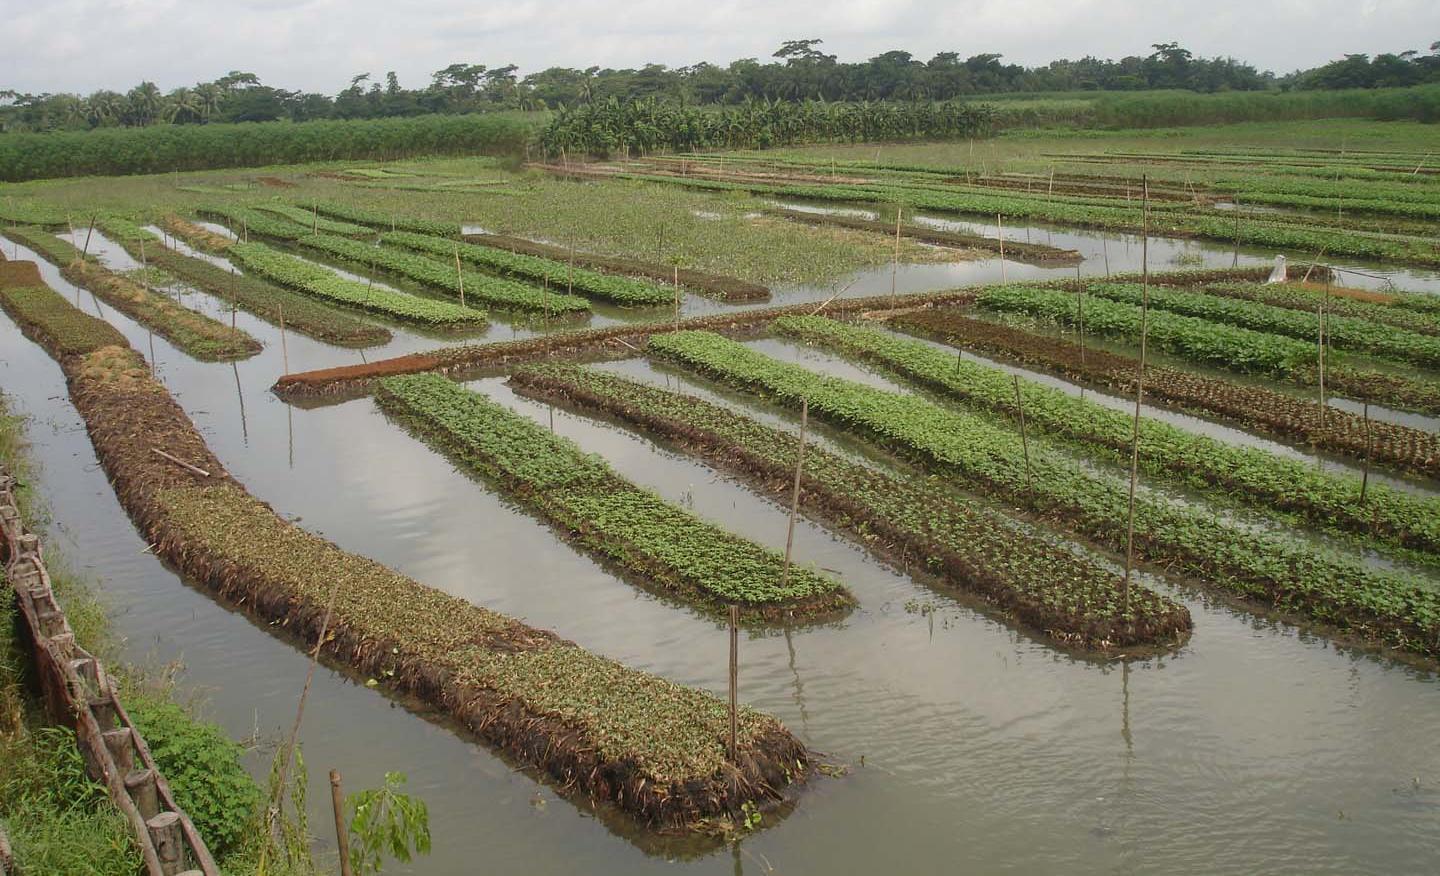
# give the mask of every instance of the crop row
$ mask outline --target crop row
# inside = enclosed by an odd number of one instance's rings
[[[1258,449],[1230,445],[1158,420],[1141,418],[1139,428],[1138,458],[1146,472],[1198,489],[1295,515],[1315,526],[1360,533],[1404,547],[1440,555],[1440,502],[1373,484],[1363,505],[1358,501],[1361,480],[1326,472]],[[925,342],[899,337],[886,332],[814,317],[782,317],[772,325],[778,333],[852,356],[966,403],[971,408],[1019,419],[1022,405],[1024,422],[1042,432],[1078,442],[1119,462],[1129,460],[1134,426],[1131,415],[1029,380],[1015,380],[1003,370],[960,358]]]
[[[781,362],[717,335],[692,331],[651,335],[649,352],[720,379],[733,386],[761,393],[793,408],[806,399],[813,413],[972,488],[1020,505],[1077,534],[1123,553],[1126,543],[1127,495],[1125,483],[1091,474],[1067,458],[1037,447],[1023,455],[1014,433],[974,415],[943,409],[915,395],[892,393]],[[1222,590],[1349,629],[1356,634],[1425,653],[1440,652],[1440,593],[1413,576],[1381,571],[1281,535],[1254,532],[1216,519],[1209,511],[1141,495],[1135,498],[1134,530],[1136,557],[1182,572]]]
[[[1148,291],[1151,309],[1199,318],[1214,323],[1238,326],[1259,332],[1290,337],[1318,344],[1321,326],[1321,314],[1224,296],[1155,286]],[[1431,367],[1440,366],[1440,339],[1353,317],[1325,314],[1324,331],[1327,344],[1341,350],[1355,351],[1412,364]],[[1144,292],[1138,284],[1099,283],[1090,285],[1086,291],[1090,295],[1134,305],[1141,303]]]
[[[1153,309],[1147,317],[1147,337],[1157,347],[1182,358],[1243,373],[1262,371],[1281,375],[1304,385],[1315,385],[1317,378],[1318,344],[1308,344],[1298,339]],[[1083,319],[1084,331],[1136,343],[1140,339],[1141,306],[1086,295],[1082,301],[1069,293],[1047,288],[1009,286],[984,289],[976,298],[978,306],[1000,312],[1021,313],[1075,329]],[[1440,384],[1410,376],[1327,363],[1326,386],[1335,393],[1396,408],[1428,413],[1440,413]]]
[[[467,302],[472,299],[500,309],[552,314],[583,313],[590,311],[590,302],[578,296],[547,292],[530,285],[475,272],[458,272],[455,265],[409,250],[404,250],[323,234],[300,238],[296,243],[364,269],[385,271],[458,297],[463,289]]]
[[[444,712],[522,767],[547,776],[566,793],[617,806],[659,828],[697,828],[778,799],[785,786],[807,774],[811,754],[778,720],[742,705],[736,712],[738,752],[728,755],[729,711],[724,701],[701,689],[680,685],[589,652],[557,636],[422,584],[284,520],[229,475],[188,417],[122,338],[53,295],[28,314],[45,325],[24,323],[64,369],[71,396],[118,498],[155,554],[269,631],[284,629],[289,640],[319,642],[325,657]],[[0,266],[0,305],[8,304],[13,283],[30,286],[39,281],[33,264],[21,263],[22,275],[10,276],[10,266]],[[156,435],[164,436],[167,451],[210,473],[203,477],[152,453]],[[50,346],[45,339],[66,336],[63,346]]]
[[[312,233],[310,224],[303,225],[277,215],[242,206],[222,204],[212,204],[199,208],[200,215],[223,219],[240,240],[247,242],[251,233],[282,240],[293,241]]]
[[[379,230],[406,231],[456,240],[462,231],[458,224],[385,213],[361,207],[320,201],[312,206],[323,216],[327,216]]]
[[[169,341],[189,356],[204,361],[244,359],[262,350],[261,344],[249,334],[185,307],[163,294],[153,291],[129,278],[109,271],[93,257],[83,257],[82,250],[46,231],[35,228],[7,229],[7,234],[56,264],[65,278]]]
[[[1395,301],[1365,300],[1338,294],[1326,296],[1322,288],[1289,284],[1224,283],[1206,286],[1203,291],[1213,295],[1243,299],[1269,305],[1314,313],[1322,303],[1329,317],[1343,316],[1396,327],[1424,335],[1440,335],[1440,320],[1432,314],[1398,305]]]
[[[537,283],[545,283],[558,290],[562,289],[628,306],[643,306],[663,304],[673,300],[675,292],[653,283],[598,272],[554,260],[468,243],[461,243],[412,232],[388,232],[381,235],[382,243],[449,257],[457,251],[462,260],[499,274],[522,278]]]
[[[1291,374],[1315,363],[1319,357],[1316,345],[1290,338],[1153,309],[1146,317],[1147,337],[1156,348],[1195,361],[1247,372]],[[999,286],[982,289],[976,300],[980,307],[997,312],[1020,313],[1072,328],[1083,322],[1086,333],[1129,339],[1140,338],[1141,306],[1087,295],[1083,298],[1051,287]]]
[[[374,237],[374,231],[362,225],[320,217],[318,210],[306,210],[298,206],[276,203],[256,204],[256,209],[287,219],[302,227],[310,229],[311,233],[323,233],[351,237]]]
[[[461,328],[486,324],[485,314],[481,310],[382,289],[374,289],[362,283],[341,277],[332,271],[258,243],[236,243],[229,246],[228,253],[246,269],[280,285],[320,299],[379,314],[404,322],[444,328]]]
[[[80,311],[44,283],[33,262],[6,262],[0,255],[0,305],[22,330],[59,358],[87,353],[108,346],[128,346],[127,338],[107,322]]]
[[[910,563],[956,587],[977,593],[1027,625],[1063,642],[1101,647],[1170,641],[1192,626],[1187,608],[1138,584],[1132,593],[1133,619],[1122,618],[1117,610],[1121,603],[1121,578],[1095,557],[1056,544],[1054,539],[996,512],[966,501],[931,479],[903,477],[853,462],[820,446],[805,448],[800,496],[802,510],[854,538],[866,548],[897,563]],[[795,470],[799,441],[794,435],[702,399],[572,364],[529,366],[512,372],[511,383],[520,393],[615,418],[662,441],[675,443],[709,463],[738,475],[776,498],[785,493]]]
[[[743,191],[789,197],[850,202],[898,203],[910,207],[992,216],[998,213],[1008,217],[1140,233],[1144,227],[1139,204],[1068,203],[1059,198],[958,191],[900,185],[799,185],[723,181],[649,174],[621,174],[626,177],[717,191]],[[1321,220],[1302,216],[1259,219],[1250,216],[1239,222],[1233,217],[1174,210],[1152,210],[1150,234],[1202,237],[1243,244],[1309,252],[1325,251],[1335,255],[1426,265],[1440,265],[1440,245],[1423,238],[1366,235],[1341,228],[1326,227]]]
[[[1246,428],[1286,440],[1308,443],[1358,459],[1369,459],[1433,477],[1440,476],[1440,435],[1380,420],[1364,421],[1361,417],[1338,409],[1329,409],[1323,419],[1315,400],[1302,399],[1250,383],[1243,383],[1147,363],[1146,394],[1192,413],[1223,417]],[[1074,381],[1104,387],[1122,393],[1133,393],[1138,366],[1136,359],[1092,347],[1084,349],[1071,340],[1039,335],[989,321],[975,319],[950,309],[932,309],[893,317],[891,324],[936,338],[952,345],[1018,361],[1026,365],[1058,373]]]
[[[611,559],[658,590],[714,606],[737,602],[747,614],[778,620],[795,615],[830,614],[850,609],[854,601],[840,584],[805,568],[791,568],[787,583],[782,581],[784,559],[774,552],[727,532],[621,477],[607,463],[527,418],[436,374],[386,378],[379,383],[376,403],[414,432],[484,477],[570,535],[592,553]]]
[[[328,343],[349,347],[366,347],[388,342],[392,335],[385,327],[371,324],[302,295],[287,290],[259,278],[223,268],[206,260],[189,256],[165,246],[150,232],[128,220],[112,216],[101,219],[99,226],[135,257],[140,257],[139,241],[144,240],[153,245],[145,247],[144,254],[150,265],[181,281],[211,294],[272,324],[283,322],[290,329]]]

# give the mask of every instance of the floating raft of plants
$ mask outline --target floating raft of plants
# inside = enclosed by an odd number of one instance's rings
[[[1216,495],[1233,498],[1264,509],[1288,512],[1314,526],[1361,534],[1369,547],[1380,543],[1415,549],[1440,560],[1440,500],[1417,496],[1379,484],[1372,485],[1361,503],[1361,479],[1318,470],[1300,461],[1286,459],[1257,448],[1235,446],[1152,418],[1139,420],[1138,462],[1146,473]],[[777,333],[863,361],[960,401],[971,409],[1018,420],[1022,409],[1025,421],[1038,432],[1070,440],[1122,464],[1130,458],[1135,425],[1132,415],[1033,381],[1016,379],[1001,369],[966,360],[924,342],[820,317],[783,317],[773,324]]]
[[[930,479],[898,476],[851,461],[822,447],[805,448],[799,507],[892,563],[938,577],[948,585],[977,594],[1025,626],[1059,642],[1095,649],[1175,643],[1192,626],[1188,609],[1147,588],[1135,585],[1131,615],[1122,614],[1121,578],[1094,557],[1056,543],[1055,539],[975,504]],[[699,398],[574,365],[542,365],[516,369],[509,382],[522,394],[610,417],[665,442],[671,442],[716,467],[738,475],[774,498],[788,498],[799,446],[796,436]]]
[[[674,324],[641,323],[576,331],[560,332],[523,340],[443,348],[420,354],[410,354],[369,363],[283,375],[272,388],[280,395],[293,398],[355,395],[367,392],[372,381],[389,375],[428,372],[455,374],[503,365],[534,361],[561,355],[580,355],[615,358],[635,355],[653,332],[673,330]],[[963,287],[955,290],[835,299],[824,308],[826,313],[837,317],[873,312],[900,312],[917,307],[970,305],[982,287]],[[779,316],[811,314],[818,308],[812,301],[797,304],[686,318],[681,320],[678,327],[736,334],[757,333]],[[1192,285],[1229,280],[1252,280],[1269,275],[1269,268],[1232,270],[1185,271],[1156,275],[1175,285]]]
[[[717,608],[726,604],[738,604],[743,616],[775,621],[833,616],[853,608],[854,600],[838,582],[799,566],[785,570],[781,555],[727,532],[621,477],[608,464],[527,418],[436,374],[386,378],[375,395],[379,406],[419,436],[545,518],[591,552],[618,563],[650,589]]]
[[[795,408],[805,399],[814,414],[928,468],[1036,513],[1053,525],[1123,554],[1126,544],[1127,497],[1124,483],[1093,475],[1060,454],[1033,445],[1023,456],[1017,432],[976,416],[942,408],[918,396],[888,392],[779,361],[733,341],[708,332],[684,331],[652,335],[646,349],[652,354]],[[1135,555],[1227,593],[1343,628],[1351,635],[1424,654],[1440,654],[1440,591],[1415,576],[1371,569],[1358,561],[1317,549],[1314,544],[1275,534],[1261,534],[1218,520],[1210,512],[1146,495],[1135,497]]]
[[[48,232],[34,228],[6,229],[7,234],[35,251],[59,267],[64,277],[172,343],[188,355],[202,361],[243,359],[259,353],[263,346],[249,334],[182,306],[167,296],[154,292],[126,277],[112,272],[68,242]]]
[[[674,282],[677,277],[681,286],[690,291],[728,301],[762,301],[770,298],[770,288],[736,278],[682,267],[662,265],[619,256],[609,256],[577,251],[507,235],[480,233],[463,235],[464,240],[471,243],[562,262],[572,261],[576,265],[618,275],[646,278],[663,284]]]
[[[942,246],[984,250],[998,253],[1003,251],[1006,256],[1018,261],[1041,263],[1073,263],[1082,260],[1078,251],[989,237],[977,234],[968,234],[938,229],[923,225],[910,223],[901,225],[899,231],[901,236],[922,242]],[[779,208],[765,211],[770,215],[805,224],[837,227],[889,235],[895,234],[895,224],[852,216],[821,214],[797,210]]]
[[[303,237],[296,241],[301,246],[365,270],[382,271],[447,293],[458,298],[463,293],[467,302],[473,300],[498,309],[560,315],[589,313],[591,304],[583,297],[547,291],[532,285],[472,271],[462,272],[455,263],[412,251],[384,247],[332,235],[321,234]]]
[[[1146,397],[1167,402],[1185,411],[1225,418],[1245,428],[1286,440],[1309,443],[1326,450],[1344,453],[1358,460],[1368,459],[1432,477],[1440,476],[1440,435],[1381,420],[1371,420],[1331,407],[1322,417],[1316,402],[1251,384],[1196,374],[1184,370],[1147,364]],[[1133,394],[1138,363],[1134,358],[1092,347],[1083,349],[1073,341],[1028,333],[1020,329],[970,317],[953,308],[932,308],[891,317],[890,324],[961,347],[1056,373],[1071,380],[1125,394]]]
[[[59,361],[101,463],[122,503],[156,553],[183,573],[290,636],[312,644],[320,633],[330,597],[335,599],[321,656],[439,708],[523,766],[548,776],[564,791],[616,806],[656,827],[700,828],[706,818],[743,818],[742,810],[776,801],[787,786],[807,776],[812,755],[778,720],[748,708],[739,709],[738,751],[728,755],[729,713],[725,702],[706,692],[625,667],[523,623],[431,588],[295,526],[253,497],[226,472],[198,432],[138,354],[113,336],[103,323],[76,310],[55,293],[39,295],[34,265],[0,265],[0,304]],[[154,452],[157,447],[192,467],[183,467]],[[21,313],[17,299],[32,303]]]
[[[578,294],[610,301],[623,306],[652,306],[673,303],[675,292],[655,283],[601,273],[558,261],[470,243],[462,243],[410,232],[397,231],[382,233],[382,243],[447,257],[457,254],[461,260],[502,275],[512,276],[539,283],[544,283],[557,290],[572,290]]]
[[[145,241],[144,255],[150,265],[179,280],[211,294],[272,324],[279,324],[282,319],[287,328],[328,343],[349,347],[365,347],[386,343],[393,337],[385,327],[369,323],[312,299],[247,274],[229,271],[204,259],[192,257],[165,246],[159,238],[135,224],[115,217],[106,217],[97,224],[135,258],[141,257],[140,241]]]
[[[381,315],[398,321],[439,329],[457,330],[482,326],[488,322],[483,310],[384,289],[376,289],[363,283],[345,278],[322,266],[305,261],[260,243],[233,243],[227,250],[244,268],[281,285],[325,301]]]

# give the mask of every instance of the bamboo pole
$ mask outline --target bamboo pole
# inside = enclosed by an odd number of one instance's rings
[[[1326,425],[1325,361],[1325,304],[1323,300],[1318,307],[1317,347],[1318,363],[1318,378],[1320,427],[1323,435]]]
[[[892,286],[891,291],[892,307],[897,291],[898,262],[900,246],[901,220],[903,209],[897,205],[896,224],[895,231],[894,248],[892,262]]]
[[[462,267],[457,245],[454,251],[454,257],[457,275],[457,281],[459,292],[461,307],[465,306],[465,292],[464,288]]]
[[[1126,550],[1122,596],[1122,612],[1128,616],[1131,602],[1130,594],[1133,563],[1135,494],[1138,475],[1138,458],[1139,428],[1144,389],[1144,373],[1147,350],[1149,285],[1148,252],[1149,209],[1148,202],[1148,173],[1142,177],[1142,283],[1141,346],[1137,369],[1136,394],[1132,435],[1132,449],[1128,501]]]
[[[1033,499],[1033,478],[1031,469],[1030,456],[1028,449],[1028,436],[1019,376],[1012,375],[1022,441],[1022,447],[1024,456],[1027,491]]]
[[[95,224],[95,216],[92,214],[87,231],[87,235],[85,239],[84,246],[82,250],[82,262],[88,255],[88,247],[91,241]]]
[[[1002,284],[1006,282],[1005,250],[1004,246],[1003,225],[1001,213],[997,212],[997,236],[999,243],[999,251],[1001,263]]]
[[[728,750],[729,758],[733,764],[738,757],[738,606],[732,603],[729,607],[729,643],[728,688],[729,728]]]
[[[791,503],[781,584],[782,589],[788,587],[792,558],[793,540],[799,500],[805,450],[806,434],[808,423],[808,398],[802,398],[802,413],[796,464],[792,488]]]
[[[332,803],[339,856],[341,876],[352,876],[352,872],[349,851],[348,833],[345,820],[343,805],[342,780],[340,772],[332,768],[329,773],[331,788]]]
[[[681,300],[680,287],[678,276],[678,263],[674,267],[673,283],[674,301],[674,330],[679,332]]]
[[[282,343],[282,352],[284,372],[286,375],[290,373],[288,365],[288,346],[286,340],[286,335],[285,322],[283,312],[283,304],[277,305],[278,311],[280,335]]]
[[[1371,423],[1368,411],[1368,400],[1363,403],[1362,413],[1365,437],[1365,454],[1362,475],[1362,482],[1360,494],[1360,501],[1362,505],[1365,503],[1368,489],[1368,482],[1370,462],[1372,451],[1372,444]]]
[[[1079,355],[1082,372],[1085,366],[1085,343],[1083,302],[1084,298],[1084,284],[1080,277],[1080,269],[1077,264],[1077,320],[1079,339]]]

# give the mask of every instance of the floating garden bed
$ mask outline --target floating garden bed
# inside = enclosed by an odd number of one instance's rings
[[[380,407],[411,430],[565,532],[588,551],[616,562],[653,590],[716,608],[732,603],[740,606],[743,615],[773,621],[837,615],[853,606],[853,600],[840,584],[803,567],[792,567],[785,578],[783,557],[715,526],[621,477],[605,463],[536,423],[439,375],[389,377],[381,382],[375,395]]]

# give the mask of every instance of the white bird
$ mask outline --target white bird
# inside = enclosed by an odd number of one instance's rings
[[[1282,283],[1286,281],[1287,277],[1286,264],[1286,257],[1283,255],[1276,255],[1274,266],[1266,282],[1268,284]]]

